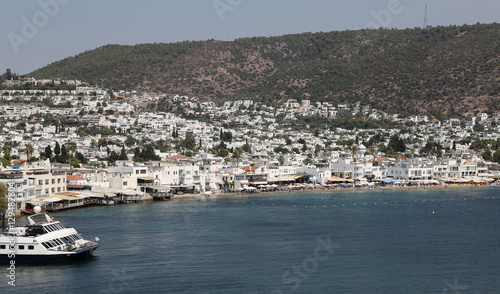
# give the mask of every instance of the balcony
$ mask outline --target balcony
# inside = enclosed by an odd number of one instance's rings
[[[1,172],[0,175],[0,179],[23,179],[24,175],[22,172]]]

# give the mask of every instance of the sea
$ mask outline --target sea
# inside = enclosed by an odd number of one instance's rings
[[[232,293],[468,293],[500,293],[500,189],[488,188],[469,189],[449,188],[422,190],[386,190],[378,189],[353,192],[314,192],[263,194],[223,197],[219,196],[111,206],[99,206],[58,212],[51,215],[64,225],[76,228],[85,239],[100,238],[100,246],[92,259],[67,264],[51,265],[16,265],[15,287],[8,285],[7,266],[3,264],[0,270],[0,293],[188,293],[199,294]],[[24,223],[26,219],[19,219],[17,223]]]

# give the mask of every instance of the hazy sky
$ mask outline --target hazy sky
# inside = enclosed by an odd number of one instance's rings
[[[495,0],[292,0],[24,0],[2,0],[0,6],[0,72],[4,72],[6,68],[23,75],[57,60],[108,44],[127,44],[173,42],[188,40],[204,40],[212,38],[222,40],[254,36],[271,36],[296,33],[356,29],[370,27],[410,28],[423,26],[425,5],[428,4],[428,21],[430,25],[470,24],[499,22],[500,1]]]

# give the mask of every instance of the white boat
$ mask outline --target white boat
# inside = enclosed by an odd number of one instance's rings
[[[91,241],[83,239],[74,228],[67,228],[62,225],[46,214],[37,214],[27,218],[29,222],[26,226],[13,227],[0,233],[0,263],[10,263],[13,261],[16,263],[57,263],[66,262],[82,258],[87,258],[92,256],[94,251],[99,247],[99,239],[95,237],[95,241]]]

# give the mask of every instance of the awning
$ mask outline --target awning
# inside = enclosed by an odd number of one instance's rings
[[[286,175],[281,175],[275,178],[268,178],[268,182],[286,182],[295,181],[300,178],[305,177],[309,177],[309,175],[305,174],[284,174]]]
[[[146,187],[147,189],[151,189],[164,191],[171,190],[171,188],[163,186],[153,186],[149,187]]]
[[[50,198],[45,198],[40,201],[44,202],[48,202],[51,203],[56,202],[64,200],[63,199],[56,197],[48,197]]]
[[[153,181],[157,179],[153,177],[139,177],[136,179],[140,180],[149,181]]]
[[[333,176],[328,179],[328,182],[332,182],[341,183],[349,182],[351,183],[355,181],[351,179],[346,179],[334,176]]]
[[[73,196],[59,196],[59,198],[63,199],[61,200],[73,201],[78,200],[82,200],[82,198]]]

